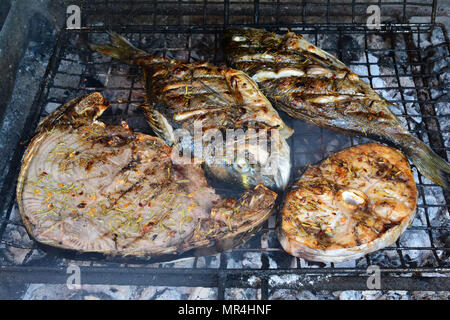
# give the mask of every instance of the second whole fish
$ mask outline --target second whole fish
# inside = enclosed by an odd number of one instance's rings
[[[379,95],[342,62],[304,39],[301,35],[289,32],[283,36],[260,29],[247,28],[229,30],[224,37],[225,52],[232,67],[245,71],[258,83],[260,88],[277,108],[286,112],[291,116],[323,127],[358,136],[365,136],[389,144],[402,150],[424,176],[442,186],[448,186],[449,163],[440,157],[423,142],[415,137],[403,127],[397,118],[389,109],[390,103]]]

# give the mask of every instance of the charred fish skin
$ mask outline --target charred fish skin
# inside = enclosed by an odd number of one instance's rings
[[[237,199],[222,198],[208,185],[202,169],[196,165],[175,166],[171,159],[172,148],[161,139],[132,131],[125,122],[120,126],[107,125],[96,120],[109,105],[100,93],[94,93],[85,97],[75,99],[63,105],[45,118],[40,124],[24,155],[16,191],[18,205],[23,221],[30,236],[40,243],[53,247],[81,252],[121,256],[152,257],[177,254],[191,251],[198,254],[218,252],[230,249],[245,239],[269,217],[273,210],[277,195],[260,184]]]
[[[205,132],[210,129],[217,129],[224,134],[228,129],[257,130],[278,130],[279,136],[273,146],[273,155],[278,157],[278,164],[274,174],[264,174],[262,168],[268,167],[270,163],[261,161],[251,162],[249,158],[263,159],[258,155],[262,152],[259,147],[246,150],[247,156],[236,160],[234,164],[225,161],[221,163],[203,163],[209,174],[219,179],[248,188],[261,184],[273,189],[284,189],[290,176],[290,149],[285,140],[292,135],[292,131],[282,120],[267,98],[262,93],[255,82],[243,72],[228,68],[219,68],[205,62],[184,63],[178,60],[154,57],[135,47],[118,34],[111,33],[111,46],[90,45],[92,49],[125,62],[137,64],[143,73],[148,102],[142,107],[150,125],[156,133],[169,144],[177,145],[175,130],[184,128],[193,138],[196,124],[201,122],[201,130]]]
[[[335,154],[316,165],[309,167],[287,193],[279,222],[276,229],[277,235],[284,250],[292,255],[313,261],[328,262],[339,262],[356,259],[394,243],[412,222],[415,216],[418,193],[408,161],[400,151],[383,145],[369,144],[346,149]]]
[[[388,102],[377,94],[370,86],[363,81],[344,64],[333,56],[314,46],[300,35],[290,32],[282,36],[262,30],[249,28],[229,30],[225,35],[223,41],[228,60],[232,67],[245,71],[258,83],[261,89],[276,107],[294,117],[324,127],[348,134],[368,137],[394,146],[402,150],[417,167],[424,176],[444,187],[448,186],[449,163],[438,156],[424,143],[409,133],[399,122],[395,115],[390,111]]]

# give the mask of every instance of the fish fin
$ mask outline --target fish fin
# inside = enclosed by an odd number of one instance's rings
[[[103,45],[89,44],[90,48],[95,51],[122,61],[129,64],[133,63],[136,58],[141,57],[149,56],[149,54],[144,51],[139,49],[134,46],[126,39],[120,35],[114,32],[108,32],[110,36],[111,40],[111,45]]]
[[[336,67],[348,70],[349,68],[341,61],[334,56],[318,47],[313,44],[307,40],[301,35],[292,32],[288,32],[285,36],[283,43],[286,44],[291,43],[287,40],[295,39],[295,45],[297,45],[300,50],[302,50],[310,56],[314,57],[314,56],[318,57],[327,61]]]
[[[160,137],[165,140],[168,145],[175,145],[175,138],[174,134],[173,129],[166,117],[154,108],[147,104],[139,106],[144,112],[147,121],[155,133]]]
[[[93,123],[97,118],[101,116],[105,110],[109,107],[109,102],[104,98],[102,94],[98,92],[94,92],[85,96],[76,98],[69,101],[59,107],[41,120],[35,132],[39,132],[43,130],[49,130],[60,125],[66,126],[67,124],[74,125]]]
[[[404,151],[412,162],[414,163],[420,173],[427,178],[440,185],[447,188],[449,187],[449,182],[448,178],[450,173],[450,164],[439,156],[424,143],[415,137],[411,136],[412,140],[404,150]]]
[[[207,96],[205,96],[208,101],[214,104],[217,104],[222,107],[225,107],[233,105],[233,101],[231,101],[216,91],[199,79],[197,81],[201,84],[204,89],[216,99],[212,99]]]
[[[294,129],[290,128],[288,125],[283,122],[283,125],[279,128],[280,132],[280,135],[285,139],[287,139],[291,137],[294,133]]]

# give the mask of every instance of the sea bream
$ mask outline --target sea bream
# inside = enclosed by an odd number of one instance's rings
[[[247,73],[258,83],[260,88],[277,108],[284,111],[291,116],[320,126],[336,130],[343,133],[369,137],[392,145],[402,150],[417,167],[424,176],[444,187],[448,183],[449,163],[438,156],[424,143],[408,132],[390,110],[388,101],[381,97],[344,64],[333,56],[310,43],[300,35],[290,32],[283,36],[263,30],[249,28],[245,29],[229,30],[224,37],[224,48],[231,66]]]
[[[170,255],[191,251],[197,255],[226,250],[246,240],[271,215],[277,195],[261,184],[247,191],[239,198],[224,198],[208,185],[201,166],[191,164],[177,167],[172,161],[172,148],[159,138],[135,132],[124,122],[119,126],[108,125],[96,120],[108,107],[108,103],[99,92],[87,96],[71,100],[46,117],[41,123],[24,156],[17,187],[17,201],[24,224],[32,237],[41,243],[60,248],[88,252],[126,256],[138,256],[153,257],[166,254]]]
[[[153,56],[133,46],[129,41],[117,34],[111,33],[111,45],[91,45],[92,49],[131,64],[136,64],[143,72],[147,101],[142,107],[149,123],[155,132],[169,144],[179,148],[188,144],[194,153],[195,126],[200,124],[200,134],[205,133],[209,130],[219,130],[224,143],[230,131],[240,129],[248,135],[247,137],[237,136],[234,151],[239,155],[232,159],[228,155],[217,161],[224,154],[216,154],[216,161],[206,161],[207,155],[203,153],[200,157],[208,173],[222,180],[248,188],[260,184],[275,189],[284,189],[290,176],[290,150],[286,140],[292,134],[292,130],[285,124],[271,104],[258,88],[257,84],[243,72],[228,68],[220,68],[205,62],[186,63],[179,60]],[[183,128],[192,139],[191,143],[180,142],[175,132]],[[264,139],[271,142],[263,151],[256,142]],[[207,141],[199,141],[206,148]],[[227,139],[229,149],[232,143]],[[257,134],[262,134],[261,140]],[[256,130],[255,134],[250,130]]]
[[[369,144],[356,146],[339,152],[316,165],[309,167],[290,189],[286,196],[281,216],[281,222],[277,228],[277,235],[284,250],[295,256],[311,260],[325,262],[338,262],[360,258],[366,254],[393,244],[414,219],[417,203],[417,190],[407,158],[398,150],[380,144]]]

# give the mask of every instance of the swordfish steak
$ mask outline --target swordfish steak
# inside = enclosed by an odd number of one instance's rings
[[[408,161],[400,151],[383,145],[370,144],[357,146],[338,152],[317,165],[310,167],[288,192],[282,212],[282,220],[277,231],[282,246],[290,254],[310,260],[325,262],[339,262],[358,258],[366,254],[390,245],[398,238],[414,219],[417,201],[417,190]]]
[[[194,165],[177,166],[171,160],[172,148],[159,138],[131,131],[124,121],[121,126],[108,125],[96,120],[109,105],[100,93],[94,93],[88,96],[70,101],[45,118],[41,123],[24,156],[17,188],[17,199],[22,217],[28,231],[37,241],[51,246],[83,252],[152,257],[157,255],[182,253],[191,249],[200,249],[196,253],[227,250],[245,240],[272,212],[276,197],[275,193],[260,185],[248,191],[240,199],[222,198],[208,185],[201,167]]]

